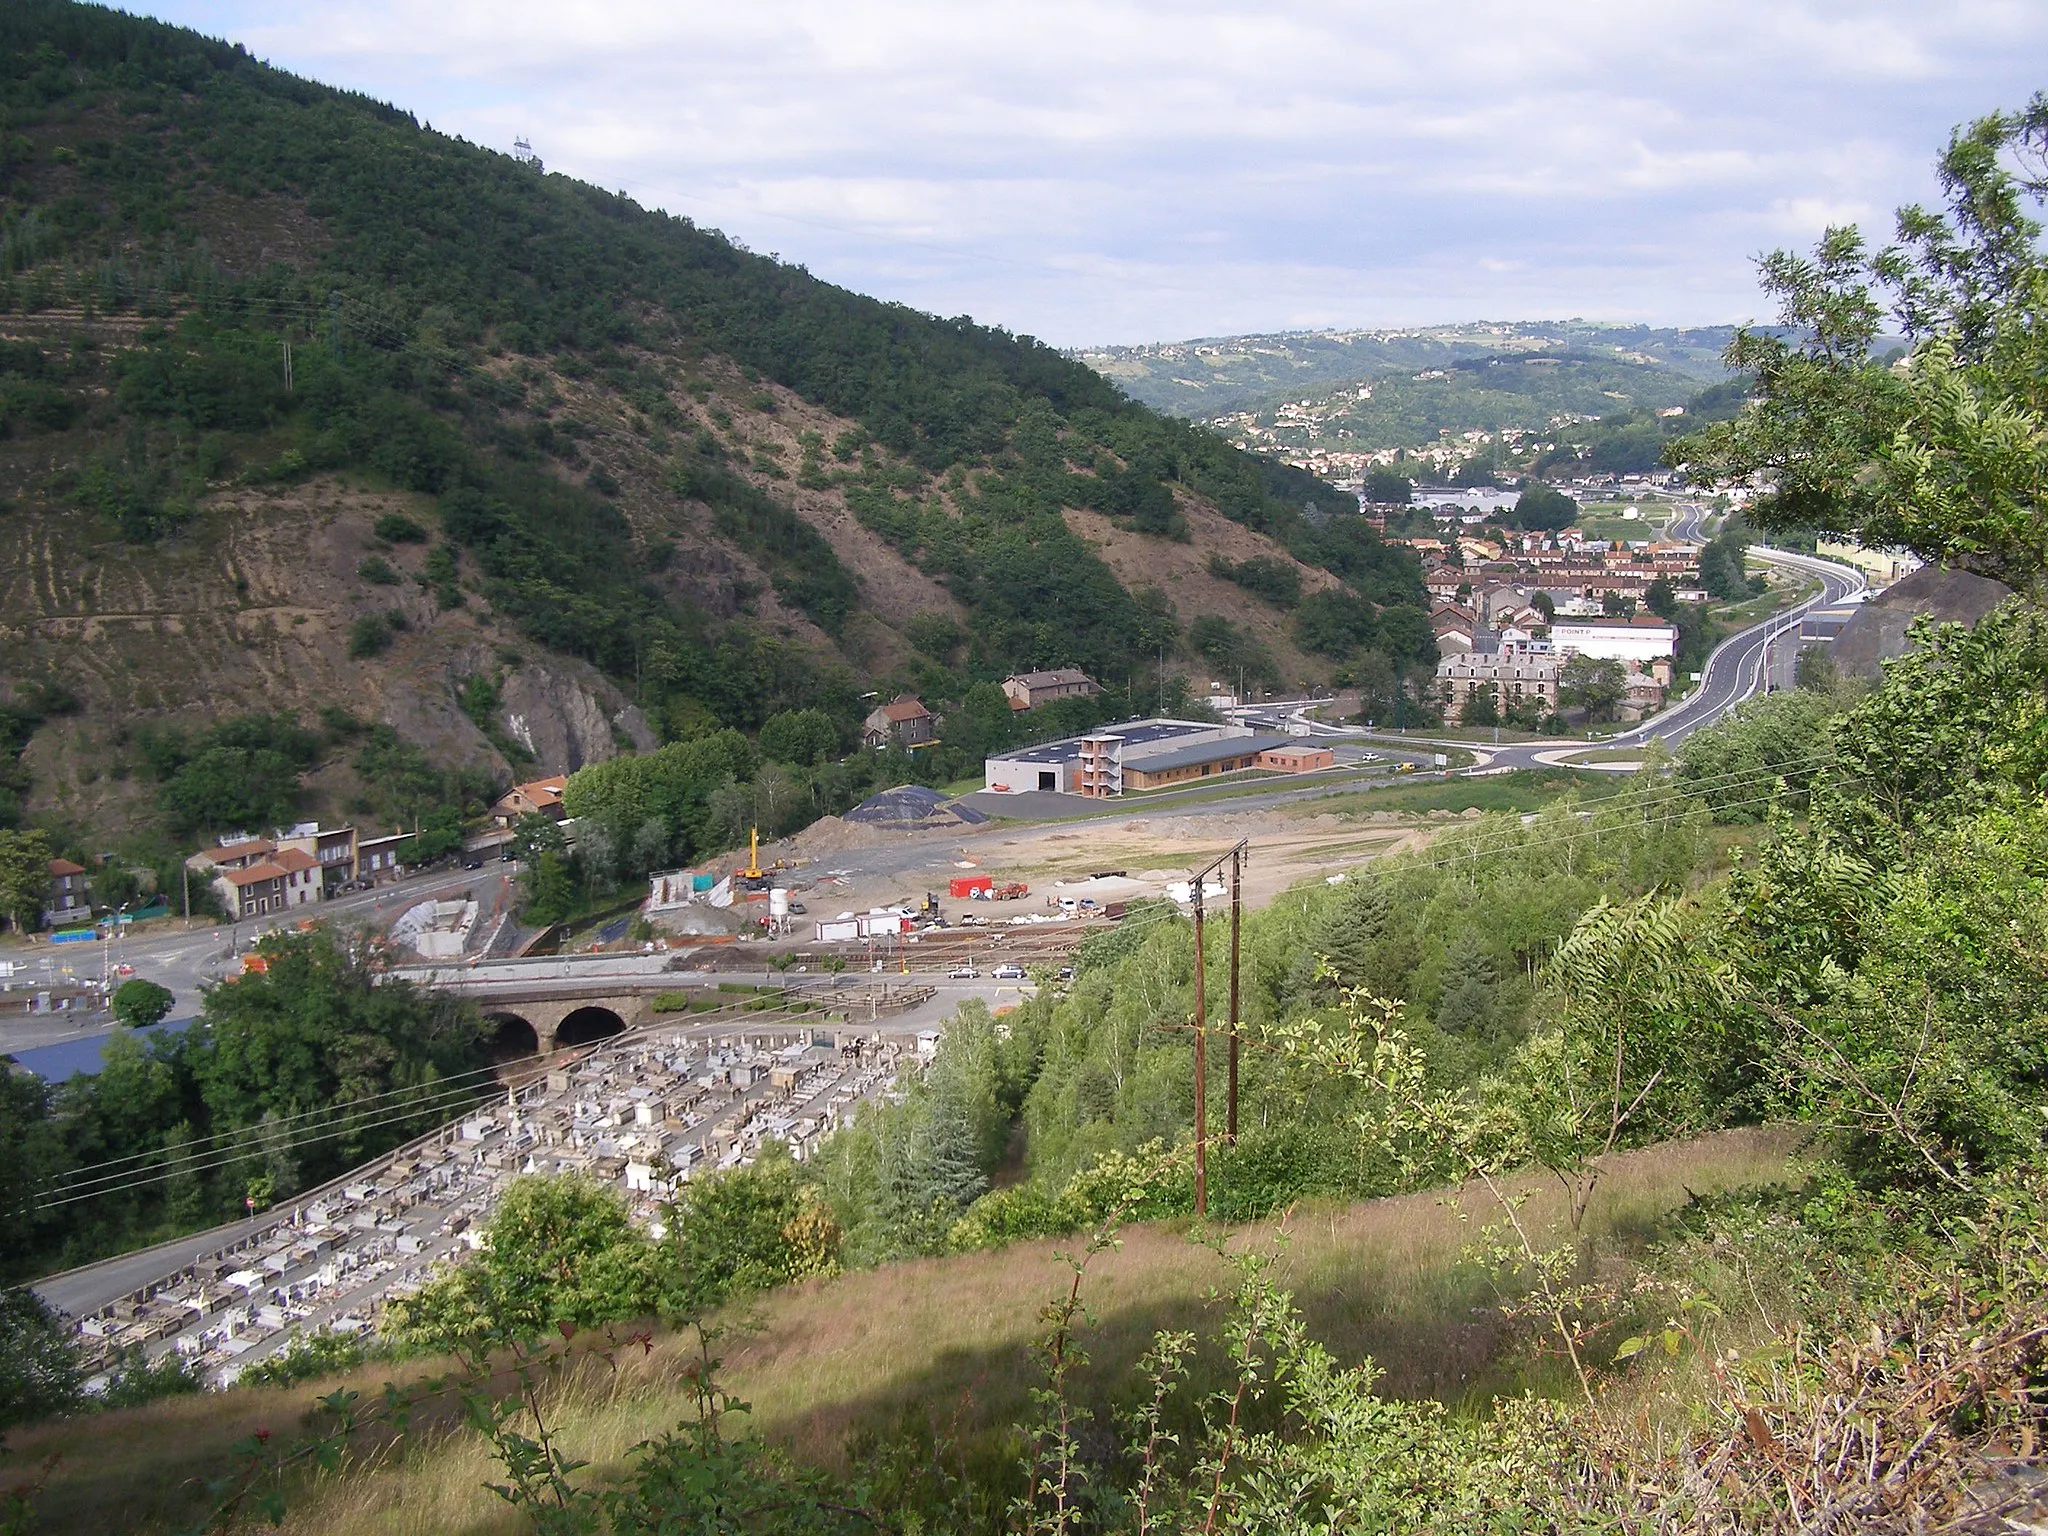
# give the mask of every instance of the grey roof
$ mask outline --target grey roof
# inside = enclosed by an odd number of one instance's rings
[[[1092,685],[1093,681],[1082,669],[1070,667],[1045,671],[1038,671],[1014,674],[1004,681],[1009,682],[1020,682],[1032,688],[1086,682]]]
[[[1269,734],[1227,738],[1199,744],[1134,760],[1127,758],[1124,765],[1127,771],[1152,773],[1214,761],[1227,757],[1254,755],[1262,751],[1292,744],[1296,738]]]
[[[1074,761],[1080,756],[1082,743],[1085,739],[1113,736],[1124,740],[1126,762],[1131,762],[1131,748],[1217,728],[1206,724],[1165,721],[1103,726],[1083,737],[1066,738],[1001,754],[998,760],[1045,764]]]

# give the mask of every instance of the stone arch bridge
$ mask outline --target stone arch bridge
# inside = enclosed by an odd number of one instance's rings
[[[657,992],[675,989],[671,986],[634,991],[615,987],[602,992],[549,990],[502,987],[460,991],[460,995],[475,1003],[486,1025],[493,1028],[501,1050],[508,1054],[522,1054],[590,1044],[663,1019],[675,1023],[676,1016],[657,1015],[652,1005]]]

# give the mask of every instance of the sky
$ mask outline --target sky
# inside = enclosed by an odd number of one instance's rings
[[[1931,162],[1954,125],[2048,88],[2048,0],[1262,0],[1010,0],[410,0],[155,0],[137,9],[238,42],[277,66],[393,102],[439,129],[503,151],[523,135],[550,168],[624,192],[854,289],[1076,347],[1291,329],[1571,317],[1677,326],[1769,318],[1754,284],[1755,257],[1849,221],[1886,236],[1898,204],[1935,197]]]

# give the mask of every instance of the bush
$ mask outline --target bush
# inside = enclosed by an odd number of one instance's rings
[[[400,579],[398,573],[384,557],[374,554],[367,557],[359,564],[357,574],[361,579],[377,585],[396,585]]]
[[[388,513],[379,517],[373,526],[373,533],[376,538],[391,543],[425,543],[429,536],[426,528],[410,517],[397,513]]]
[[[347,654],[352,659],[362,659],[379,654],[388,649],[399,626],[390,622],[395,614],[364,614],[354,620],[350,628]]]
[[[352,1370],[370,1357],[359,1336],[323,1330],[317,1333],[297,1336],[279,1353],[247,1369],[238,1377],[238,1385],[288,1386]]]

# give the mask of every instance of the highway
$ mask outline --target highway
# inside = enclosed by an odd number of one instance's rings
[[[1658,738],[1674,746],[1739,703],[1763,691],[1769,678],[1773,652],[1788,635],[1796,638],[1801,619],[1810,608],[1843,602],[1862,593],[1868,586],[1861,572],[1835,562],[1760,546],[1750,546],[1749,557],[1756,562],[1817,576],[1823,585],[1821,592],[1776,616],[1741,631],[1718,646],[1708,659],[1699,687],[1686,700],[1611,738],[1615,744],[1639,743]]]
[[[1673,747],[1738,704],[1764,692],[1788,636],[1794,637],[1807,610],[1850,600],[1867,589],[1865,578],[1854,568],[1811,556],[1752,544],[1747,552],[1752,561],[1818,577],[1821,592],[1724,640],[1708,658],[1694,693],[1667,709],[1596,744],[1600,746],[1647,745],[1653,738]],[[1558,741],[1493,744],[1404,733],[1398,742],[1472,752],[1481,768],[1496,770],[1553,766],[1557,760],[1586,747]],[[1387,738],[1391,733],[1369,733],[1363,727],[1332,725],[1309,718],[1316,701],[1274,701],[1229,712],[1243,723],[1270,729],[1307,729],[1315,735]],[[1705,509],[1696,503],[1681,503],[1669,527],[1667,536],[1694,542],[1702,540]]]

